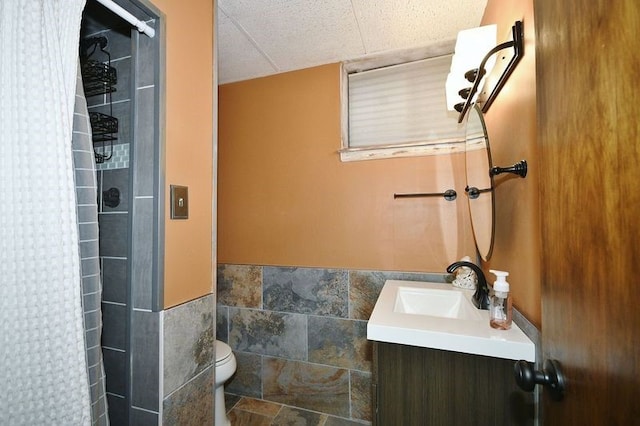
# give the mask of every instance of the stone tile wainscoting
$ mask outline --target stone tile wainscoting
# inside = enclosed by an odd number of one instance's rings
[[[366,338],[367,321],[386,279],[444,281],[445,274],[435,274],[312,268],[222,264],[217,269],[217,338],[230,344],[238,362],[237,372],[228,383],[226,388],[230,403],[242,396],[276,403],[324,414],[343,424],[369,424],[372,418],[371,407],[372,344]]]
[[[211,294],[170,309],[163,311],[163,364],[164,378],[163,425],[213,425],[214,379],[214,321],[213,316],[214,298]]]

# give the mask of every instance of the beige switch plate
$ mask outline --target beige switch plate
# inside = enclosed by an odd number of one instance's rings
[[[171,219],[188,219],[188,187],[175,185],[170,185],[170,192],[171,214]]]

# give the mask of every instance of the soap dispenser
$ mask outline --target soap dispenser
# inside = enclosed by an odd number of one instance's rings
[[[490,297],[490,305],[489,309],[490,321],[490,326],[493,328],[503,330],[507,330],[511,328],[512,320],[512,300],[511,298],[509,284],[506,280],[506,278],[509,274],[508,272],[495,270],[489,270],[496,276],[496,280],[493,285],[493,290]]]

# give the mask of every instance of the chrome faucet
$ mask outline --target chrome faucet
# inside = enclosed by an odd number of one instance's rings
[[[482,269],[473,263],[465,261],[459,261],[451,264],[446,269],[447,273],[452,273],[460,267],[469,267],[474,271],[477,277],[477,287],[472,299],[473,304],[479,309],[488,310],[489,308],[489,292],[486,279],[482,270]]]

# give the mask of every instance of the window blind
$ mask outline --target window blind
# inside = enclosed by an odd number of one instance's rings
[[[451,55],[437,57],[355,73],[348,74],[348,128],[349,148],[376,147],[394,145],[418,145],[448,142],[458,142],[464,140],[464,126],[457,123],[457,114],[446,110],[445,84],[451,63]]]

